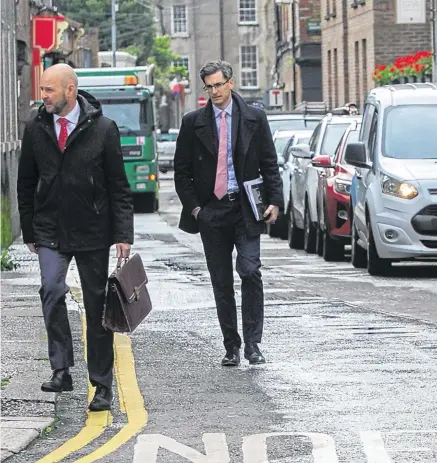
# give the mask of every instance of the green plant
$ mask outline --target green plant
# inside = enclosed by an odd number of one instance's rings
[[[1,214],[0,221],[1,219],[0,240],[0,248],[2,249],[8,246],[12,243],[12,235],[11,224],[10,205],[8,199],[2,193],[1,198]]]
[[[10,382],[11,377],[7,376],[8,377],[1,378],[1,389],[3,389],[7,387],[7,386]]]
[[[7,249],[6,249],[2,251],[1,256],[1,270],[4,271],[9,271],[14,270],[18,268],[19,264],[15,262],[10,258],[9,253]]]

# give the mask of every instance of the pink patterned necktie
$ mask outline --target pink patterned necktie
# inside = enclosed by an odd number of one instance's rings
[[[214,192],[215,196],[219,199],[223,198],[227,192],[227,131],[226,112],[222,111],[220,114],[221,119],[220,122],[220,130],[219,143],[218,158]]]

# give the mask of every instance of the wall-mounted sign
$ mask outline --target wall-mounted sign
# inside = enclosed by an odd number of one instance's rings
[[[321,31],[321,22],[319,21],[313,21],[309,20],[307,23],[307,32],[310,33],[320,33]]]
[[[399,24],[426,23],[426,0],[397,0],[396,19],[396,23]]]

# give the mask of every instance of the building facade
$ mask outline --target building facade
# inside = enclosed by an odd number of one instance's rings
[[[301,103],[307,101],[322,101],[321,51],[320,0],[275,0],[276,26],[276,51],[275,74],[275,86],[284,90],[284,110],[290,110]]]
[[[321,10],[322,24],[322,57],[323,79],[323,97],[331,109],[352,100],[362,109],[367,92],[374,86],[372,74],[376,64],[388,64],[394,61],[399,56],[413,54],[420,50],[431,50],[431,25],[428,16],[424,23],[397,23],[396,8],[396,2],[389,0],[322,0]]]
[[[248,102],[264,102],[267,90],[272,86],[272,70],[275,62],[274,5],[271,0],[203,0],[199,2],[195,0],[161,0],[157,3],[161,13],[161,33],[171,36],[171,49],[180,56],[179,65],[186,65],[189,75],[189,85],[185,90],[184,104],[180,114],[198,108],[207,97],[203,89],[198,74],[200,69],[205,62],[215,59],[222,59],[230,62],[233,66],[236,85],[235,89]]]

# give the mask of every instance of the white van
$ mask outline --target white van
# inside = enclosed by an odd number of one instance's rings
[[[356,167],[356,198],[353,212],[352,237],[352,262],[355,267],[366,267],[371,275],[383,275],[389,272],[392,262],[407,260],[437,258],[437,87],[429,82],[378,87],[369,93],[366,102],[359,142],[349,144],[346,150],[346,162]]]

